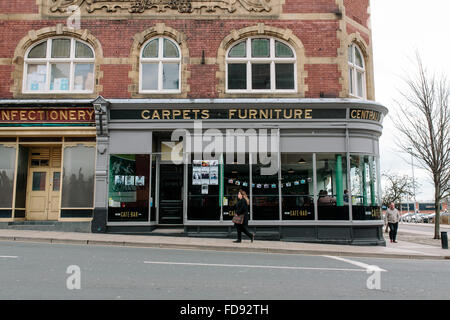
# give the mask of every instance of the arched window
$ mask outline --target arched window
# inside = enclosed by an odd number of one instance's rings
[[[352,43],[348,48],[348,54],[349,76],[349,87],[350,95],[363,99],[366,98],[366,76],[364,58],[362,52],[356,44]]]
[[[23,92],[28,93],[92,93],[94,88],[94,66],[95,58],[93,49],[87,44],[81,41],[71,38],[51,38],[38,43],[29,49],[25,56]]]
[[[251,93],[268,92],[297,92],[297,86],[296,58],[294,50],[288,45],[274,38],[249,38],[234,45],[229,49],[226,56],[227,72],[226,78],[227,78],[226,88],[227,92],[247,92]]]
[[[177,44],[169,38],[160,37],[152,39],[144,45],[141,53],[140,66],[140,92],[147,93],[179,93],[180,89],[181,67],[180,69],[181,57],[180,50]]]

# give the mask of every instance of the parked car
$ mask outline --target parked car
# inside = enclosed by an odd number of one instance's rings
[[[412,213],[407,213],[403,215],[402,215],[400,219],[400,221],[405,222],[409,222],[407,223],[411,222],[411,217]]]
[[[429,223],[430,221],[430,214],[428,214],[422,213],[421,215],[420,213],[422,220],[422,222],[425,223]]]

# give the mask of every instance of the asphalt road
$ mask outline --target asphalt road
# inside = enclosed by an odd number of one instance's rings
[[[345,258],[321,256],[220,252],[212,251],[155,249],[126,247],[71,245],[19,242],[0,242],[0,299],[7,300],[30,299],[133,299],[204,300],[217,299],[221,300],[236,299],[262,300],[333,299],[450,299],[450,261],[436,261],[363,258]],[[368,273],[369,266],[377,266],[376,271]]]

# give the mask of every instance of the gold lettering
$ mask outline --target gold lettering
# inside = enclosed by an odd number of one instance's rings
[[[246,109],[239,109],[238,111],[239,119],[245,119],[247,118],[248,110]],[[244,114],[242,114],[242,111],[244,111]]]
[[[209,114],[209,110],[205,110],[207,109],[201,111],[202,115],[202,117],[200,118],[205,119],[209,119],[210,115]]]
[[[150,111],[148,110],[143,110],[141,114],[142,119],[148,120],[149,118],[150,120]]]
[[[173,119],[175,119],[179,116],[181,115],[181,111],[179,110],[173,110],[172,116],[173,114]]]
[[[356,118],[356,113],[355,115],[356,111],[357,110],[352,110],[351,113],[351,118],[354,119]]]
[[[9,111],[5,110],[2,110],[2,121],[6,121],[4,120],[10,121],[10,115]]]
[[[253,109],[250,109],[249,112],[249,119],[256,119],[257,114],[257,110]]]
[[[42,111],[37,111],[38,114],[39,112],[40,118],[39,120],[43,121],[45,116],[45,112],[41,110]]]
[[[32,110],[33,111],[29,111],[29,115],[28,116],[31,121],[35,121],[36,119],[36,112]],[[33,117],[32,115],[33,113]]]
[[[189,111],[191,110],[183,110],[183,119],[191,119],[191,117],[189,115]]]
[[[58,120],[58,112],[54,110],[52,111],[51,111],[49,115],[51,120],[55,120],[54,121]]]
[[[60,112],[60,116],[61,120],[68,120],[68,115],[67,110],[61,110]]]
[[[27,114],[26,110],[21,110],[20,113],[20,120],[22,121],[26,121],[27,119]]]
[[[283,115],[285,119],[291,119],[293,114],[292,109],[286,109],[283,111]],[[287,111],[289,111],[289,115],[288,116]]]
[[[267,109],[261,109],[260,111],[260,115],[259,116],[261,120],[264,116],[265,119],[269,119],[269,113]]]
[[[79,116],[79,120],[83,120],[83,121],[87,120],[85,118],[86,116],[85,111],[81,110],[78,111]]]
[[[358,110],[357,113],[357,119],[361,119],[361,110]]]
[[[18,111],[14,110],[12,111],[11,112],[11,120],[17,120],[16,118],[18,115]]]
[[[229,112],[229,119],[233,119],[232,118],[235,114],[236,113],[236,109],[230,109]]]
[[[169,121],[170,117],[170,111],[168,110],[163,110],[162,113],[162,119],[168,119]]]
[[[200,111],[201,110],[195,109],[191,111],[194,112],[194,119],[198,119],[198,114]]]
[[[312,113],[312,109],[305,109],[305,119],[312,119],[312,115],[310,114]]]
[[[276,119],[280,119],[280,114],[282,110],[280,109],[274,109],[274,110],[276,113],[277,114]]]
[[[303,111],[300,109],[295,109],[294,114],[294,119],[302,119],[302,117]]]
[[[77,120],[76,117],[76,111],[74,110],[70,110],[69,113],[69,119],[73,121]]]
[[[95,111],[93,110],[88,110],[86,111],[89,117],[88,121],[89,120],[93,120],[94,119],[94,115]]]
[[[159,121],[160,117],[158,110],[154,110],[152,117],[152,119],[158,119]]]

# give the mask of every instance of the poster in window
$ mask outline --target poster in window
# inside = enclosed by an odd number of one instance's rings
[[[135,179],[135,185],[140,187],[145,186],[145,176],[136,176]]]
[[[135,185],[134,176],[125,176],[125,185],[128,186],[133,186]]]

